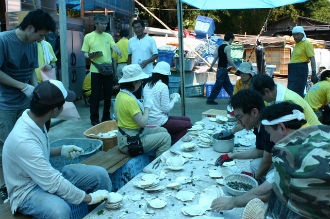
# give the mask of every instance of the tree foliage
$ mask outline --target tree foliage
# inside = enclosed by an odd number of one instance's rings
[[[330,0],[310,0],[304,3],[289,5],[273,9],[259,9],[239,10],[211,10],[213,11],[196,10],[188,5],[183,4],[183,21],[184,28],[194,29],[196,17],[199,15],[207,16],[213,18],[216,24],[216,31],[222,33],[228,31],[243,34],[245,33],[250,34],[257,34],[259,33],[268,16],[268,20],[268,23],[274,22],[287,17],[292,18],[295,22],[299,16],[302,16],[330,23]],[[151,11],[165,23],[172,28],[177,26],[176,0],[140,0],[139,2],[141,3]],[[147,20],[150,26],[163,28],[161,24],[157,21],[147,12],[137,5],[135,6],[139,8],[140,14],[140,18]],[[271,10],[270,17],[268,15],[270,10]]]

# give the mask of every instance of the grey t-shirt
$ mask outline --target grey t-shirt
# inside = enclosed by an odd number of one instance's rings
[[[24,83],[29,83],[33,72],[38,66],[38,55],[37,46],[36,42],[29,42],[25,43],[20,40],[15,33],[15,30],[9,30],[11,31],[0,32],[0,68],[3,72],[11,77],[16,80],[20,81]],[[0,110],[18,110],[28,108],[30,100],[20,90],[10,87],[3,85],[0,81]]]

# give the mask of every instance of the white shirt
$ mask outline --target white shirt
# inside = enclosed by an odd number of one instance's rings
[[[149,59],[152,55],[157,54],[158,54],[158,51],[155,40],[153,38],[146,34],[142,39],[139,39],[135,36],[129,39],[129,43],[128,54],[132,55],[131,62],[133,64],[139,64],[143,61]],[[143,70],[145,73],[150,75],[151,76],[153,68],[153,63],[149,63]]]
[[[175,102],[171,101],[170,102],[169,94],[169,90],[167,85],[165,84],[160,80],[151,88],[147,83],[143,90],[144,98],[148,98],[152,97],[153,105],[149,112],[148,123],[148,125],[154,125],[161,126],[167,122],[170,111],[173,107]]]
[[[28,114],[29,109],[27,109],[17,121],[13,129],[5,141],[3,148],[3,168],[5,181],[9,194],[11,209],[12,213],[14,213],[29,192],[37,186],[40,186],[43,190],[53,194],[55,194],[72,204],[80,204],[85,196],[85,192],[76,187],[70,182],[64,178],[60,172],[52,167],[49,161],[50,155],[50,146],[46,129],[41,130]]]

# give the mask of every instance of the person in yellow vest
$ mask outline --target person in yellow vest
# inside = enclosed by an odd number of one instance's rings
[[[318,81],[316,74],[316,64],[315,59],[314,48],[311,42],[307,40],[305,35],[304,28],[300,26],[297,26],[292,29],[292,35],[296,43],[294,48],[292,52],[290,61],[288,65],[288,83],[287,87],[298,94],[302,97],[304,97],[304,90],[306,86],[308,74],[308,63],[311,62],[312,75],[311,79],[314,84]]]
[[[319,117],[319,119],[323,124],[330,125],[330,70],[324,70],[321,74],[320,78],[320,82],[317,83],[313,86],[311,88],[308,92],[304,98],[311,107],[316,113]]]
[[[52,47],[50,43],[43,39],[43,40],[37,42],[38,50],[38,63],[39,67],[35,69],[35,70],[39,84],[43,79],[41,75],[41,69],[46,72],[50,71],[54,68],[56,67],[56,63],[57,59]],[[57,78],[53,78],[51,79],[55,79]]]
[[[242,62],[239,66],[239,67],[235,73],[238,76],[240,76],[240,79],[237,80],[234,89],[233,94],[235,94],[240,90],[249,88],[251,79],[255,74],[251,63],[249,62]]]
[[[309,125],[319,125],[321,124],[313,110],[305,100],[295,92],[285,87],[280,84],[275,84],[274,80],[270,76],[263,74],[259,74],[254,76],[251,82],[251,87],[262,95],[264,101],[269,105],[286,101],[290,101],[299,105],[304,109],[305,118]]]

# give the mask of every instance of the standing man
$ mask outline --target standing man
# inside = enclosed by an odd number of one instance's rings
[[[50,31],[54,32],[56,28],[56,25],[53,19],[47,12],[38,9],[28,13],[16,29],[3,32],[0,33],[0,117],[0,153],[2,154],[3,143],[14,126],[16,121],[21,115],[24,110],[29,107],[29,103],[34,87],[37,83],[35,68],[38,68],[38,53],[36,41],[41,41]],[[7,199],[6,189],[4,185],[2,166],[2,159],[0,162],[0,191],[1,199]]]
[[[71,210],[69,203],[74,204],[79,204],[83,202],[90,204],[95,204],[107,198],[108,194],[112,187],[111,181],[106,170],[101,167],[81,164],[64,166],[60,172],[53,167],[48,159],[52,156],[64,156],[72,159],[83,154],[83,149],[74,145],[63,145],[56,147],[50,147],[45,122],[57,117],[62,111],[65,101],[75,101],[75,96],[74,92],[65,90],[63,83],[57,80],[49,80],[41,82],[34,90],[30,105],[30,109],[25,110],[6,139],[3,149],[3,169],[9,196],[11,209],[11,213],[19,212],[25,215],[30,215],[34,218],[70,218]]]
[[[298,94],[302,97],[304,97],[304,90],[306,86],[308,74],[308,63],[311,62],[312,76],[312,82],[315,84],[318,80],[316,74],[316,66],[314,54],[314,49],[312,44],[307,40],[303,27],[297,26],[292,29],[292,35],[296,43],[292,53],[290,61],[288,65],[288,88]]]
[[[121,57],[121,53],[119,49],[116,45],[113,38],[110,34],[105,32],[107,26],[109,21],[107,17],[103,14],[99,14],[94,17],[95,30],[85,36],[83,41],[82,50],[86,58],[91,60],[90,73],[91,71],[91,86],[90,109],[90,119],[93,126],[100,123],[99,116],[99,102],[101,98],[101,91],[103,91],[104,105],[103,109],[102,122],[106,121],[111,119],[110,114],[111,99],[113,87],[113,77],[114,79],[113,71],[106,74],[101,74],[99,70],[95,65],[102,64],[112,64],[112,60],[111,49]]]
[[[215,100],[221,89],[223,87],[229,95],[231,97],[233,94],[233,87],[230,81],[228,74],[228,68],[227,70],[228,64],[233,67],[230,68],[238,69],[237,68],[231,56],[231,45],[235,38],[233,33],[226,33],[224,38],[224,42],[215,50],[214,57],[213,61],[210,67],[209,71],[213,71],[212,67],[218,59],[218,67],[216,77],[216,81],[214,85],[210,95],[207,99],[206,104],[212,105],[216,105],[218,104]]]
[[[120,39],[116,44],[120,50],[122,54],[121,58],[120,56],[119,56],[115,53],[111,54],[113,55],[113,59],[115,60],[117,65],[116,68],[116,72],[117,80],[119,81],[121,78],[123,74],[122,70],[125,65],[126,67],[128,60],[128,46],[129,42],[128,38],[129,34],[127,30],[124,29],[120,31]]]
[[[132,24],[133,29],[135,36],[129,39],[128,58],[128,64],[139,64],[145,73],[151,76],[153,68],[153,63],[158,57],[158,51],[155,40],[147,34],[144,33],[145,27],[145,23],[141,20],[134,20]],[[140,86],[139,90],[136,91],[135,96],[139,99],[141,99],[142,93],[142,86]]]

